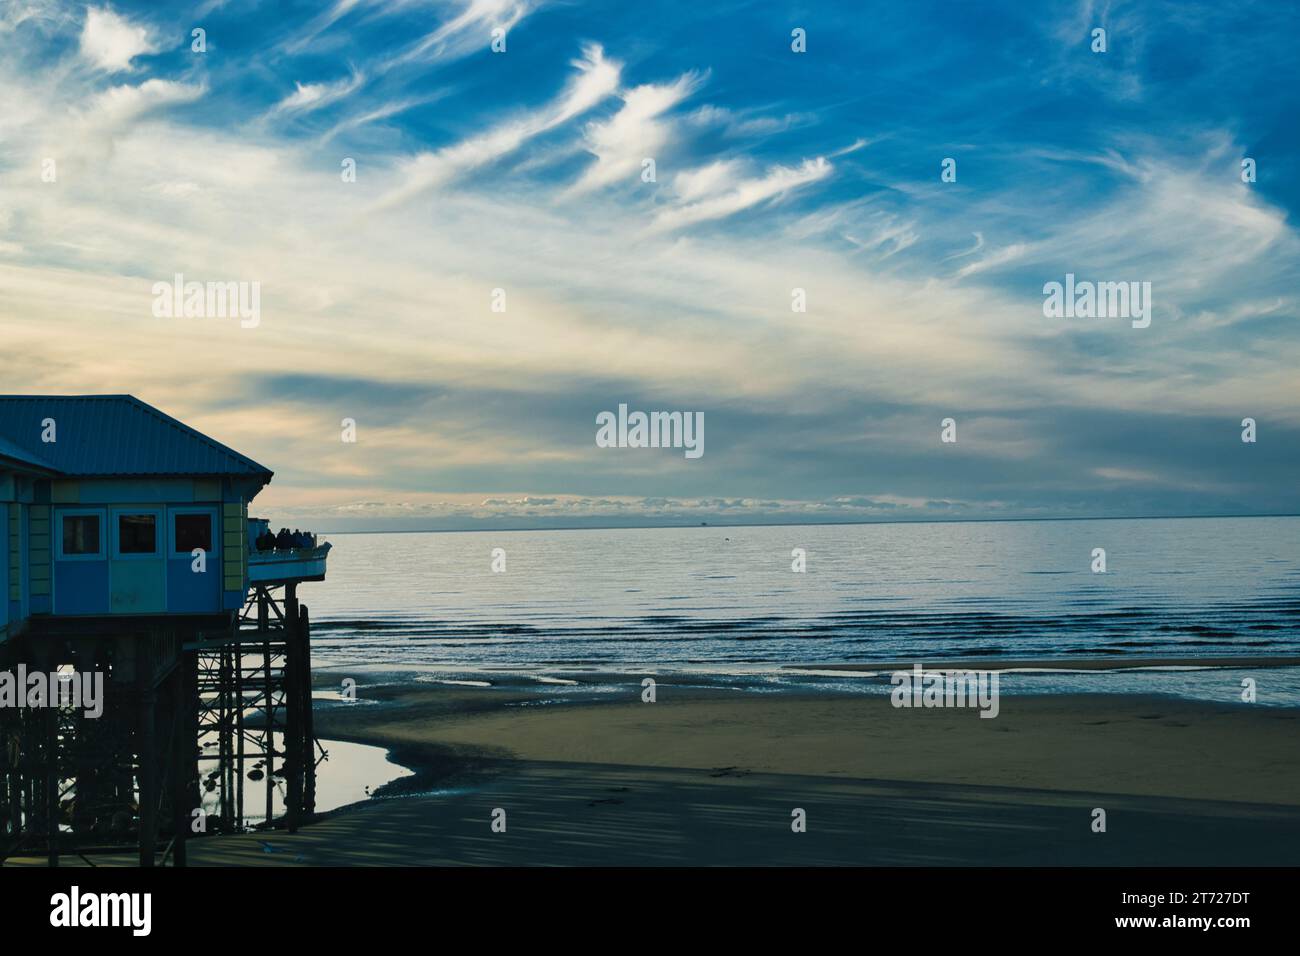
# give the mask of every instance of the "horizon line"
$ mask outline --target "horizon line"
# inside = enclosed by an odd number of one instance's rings
[[[313,533],[322,535],[363,534],[405,534],[482,533],[517,533],[535,531],[573,531],[642,530],[690,528],[786,527],[870,525],[989,523],[1072,521],[1172,520],[1214,519],[1237,518],[1242,519],[1300,517],[1300,513],[1260,513],[1254,514],[1146,515],[1065,516],[1049,517],[904,518],[868,520],[859,520],[735,522],[674,524],[650,524],[538,527],[476,528],[433,528],[342,530],[321,530]]]

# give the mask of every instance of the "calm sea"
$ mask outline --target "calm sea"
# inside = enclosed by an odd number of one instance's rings
[[[311,608],[316,665],[544,672],[572,667],[737,672],[790,665],[995,656],[1073,660],[1092,655],[1162,656],[1300,654],[1300,518],[1229,518],[1225,519],[1111,520],[333,535],[328,583],[304,586],[302,596]],[[806,550],[807,572],[791,571],[794,548]],[[1095,548],[1106,549],[1106,573],[1091,571]],[[490,568],[496,547],[505,551],[505,573]]]

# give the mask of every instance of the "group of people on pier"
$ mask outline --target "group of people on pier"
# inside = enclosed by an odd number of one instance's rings
[[[277,534],[272,534],[269,529],[255,539],[256,548],[259,552],[276,550],[283,551],[312,548],[317,547],[317,539],[315,534],[296,530],[290,531],[286,528],[282,528]]]

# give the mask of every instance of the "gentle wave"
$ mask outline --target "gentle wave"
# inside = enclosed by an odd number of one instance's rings
[[[1277,518],[701,529],[335,536],[327,584],[305,586],[302,598],[311,605],[316,660],[320,663],[404,663],[495,667],[567,664],[816,664],[971,656],[1070,660],[1089,655],[1147,656],[1287,655],[1300,653],[1300,518]],[[494,575],[487,560],[493,547],[508,548],[510,572]],[[1111,565],[1105,574],[1089,573],[1091,550],[1106,545]],[[808,550],[808,572],[791,573],[788,554],[795,544]]]

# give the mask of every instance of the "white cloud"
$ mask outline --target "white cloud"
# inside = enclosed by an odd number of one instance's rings
[[[1023,258],[1029,246],[1024,243],[1016,243],[997,249],[980,259],[965,265],[956,272],[955,277],[960,279],[986,271],[994,270]],[[983,247],[983,240],[981,236],[979,246]]]
[[[693,125],[718,128],[727,136],[737,138],[771,136],[798,126],[808,125],[816,121],[815,113],[787,113],[780,117],[744,114],[709,103],[690,113],[686,119]]]
[[[753,206],[830,176],[832,165],[823,157],[804,161],[799,167],[774,166],[761,177],[740,181],[728,192],[664,210],[655,217],[651,231],[661,232],[673,230],[704,221],[728,217]]]
[[[460,13],[422,38],[405,51],[393,57],[381,66],[383,71],[409,63],[441,58],[447,59],[461,57],[474,50],[489,48],[492,30],[500,29],[508,32],[538,5],[530,0],[468,0]]]
[[[159,195],[173,199],[184,199],[200,191],[201,187],[196,183],[185,181],[170,181],[156,183],[144,188],[145,192]]]
[[[878,253],[882,258],[888,258],[914,245],[920,239],[912,221],[904,220],[881,212],[866,222],[867,231],[860,234],[847,232],[843,233],[844,239],[861,251]]]
[[[303,34],[287,46],[290,53],[300,52],[309,45],[321,34],[362,2],[362,0],[338,0],[330,8],[317,15],[306,27]]]
[[[0,35],[11,32],[29,21],[50,23],[67,18],[67,12],[60,0],[9,0],[0,6]]]
[[[443,90],[427,96],[406,99],[389,102],[372,110],[342,119],[323,134],[319,139],[322,145],[343,132],[398,115],[414,107],[431,103],[447,95],[447,91]]]
[[[154,109],[195,100],[203,94],[204,86],[154,78],[137,85],[119,85],[106,90],[93,97],[83,115],[93,125],[110,128],[119,127],[144,115]]]
[[[977,253],[983,249],[985,243],[983,233],[979,231],[972,232],[975,241],[973,245],[970,249],[963,250],[948,256],[944,259],[947,261],[957,258],[962,258]]]
[[[675,176],[672,181],[672,189],[681,202],[692,202],[709,195],[719,193],[742,178],[743,174],[743,164],[737,160],[728,159],[716,161],[707,165],[683,171]]]
[[[437,188],[467,172],[509,155],[533,138],[586,112],[618,90],[621,66],[615,61],[607,60],[598,44],[584,48],[583,57],[572,64],[577,71],[557,98],[545,106],[487,132],[434,152],[420,154],[403,165],[404,184],[385,196],[380,205],[388,206],[405,201],[425,191]]]
[[[586,148],[597,158],[570,190],[571,195],[585,193],[621,181],[633,183],[645,158],[663,160],[665,148],[670,140],[670,125],[662,116],[697,90],[703,78],[699,73],[687,73],[671,84],[663,85],[648,84],[636,87],[623,94],[624,103],[621,109],[607,121],[588,124],[586,132]]]
[[[135,24],[108,8],[89,7],[87,11],[85,23],[80,38],[80,52],[83,57],[98,67],[112,73],[132,70],[132,61],[135,57],[157,52],[159,48],[147,27]]]
[[[312,112],[332,104],[348,96],[363,84],[365,78],[358,72],[354,72],[351,77],[339,80],[332,83],[297,83],[295,91],[276,104],[270,111],[271,115],[277,115]]]

